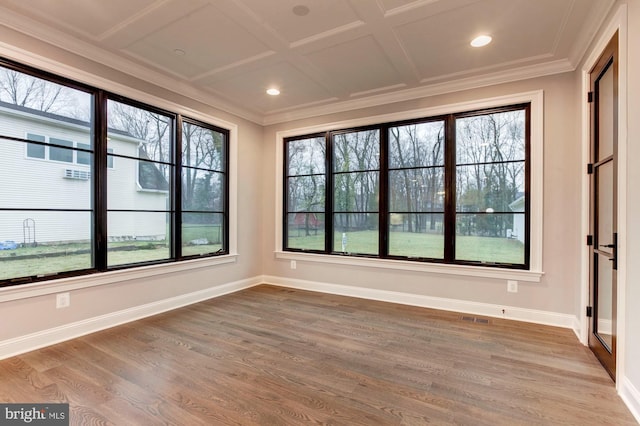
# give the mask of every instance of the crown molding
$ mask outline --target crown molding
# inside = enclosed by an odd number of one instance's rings
[[[171,77],[89,43],[37,22],[16,13],[4,7],[0,7],[0,24],[22,34],[110,68],[147,82],[177,94],[205,104],[214,108],[261,125],[263,120],[262,115],[237,106],[226,100],[195,88],[186,81],[181,81],[176,77]],[[36,54],[15,56],[11,54],[20,50],[6,49],[3,53],[10,55],[10,59],[15,59],[40,68],[45,67],[46,71],[59,73],[62,67],[65,73],[64,77],[71,78],[93,86],[97,86],[106,90],[114,90],[110,87],[104,87],[104,79],[93,79],[85,72],[75,73],[70,66],[52,66],[57,62],[50,58],[43,58]],[[36,62],[36,58],[42,59]]]
[[[477,76],[469,77],[383,94],[357,99],[334,103],[327,105],[302,109],[298,108],[272,114],[266,114],[262,124],[266,126],[291,121],[329,114],[379,106],[392,103],[406,101],[433,96],[523,80],[550,75],[575,71],[575,66],[568,60],[564,59],[498,72],[489,73]]]

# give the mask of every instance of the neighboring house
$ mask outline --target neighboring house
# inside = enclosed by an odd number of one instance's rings
[[[0,153],[0,202],[3,208],[16,209],[0,213],[0,241],[32,242],[35,232],[35,242],[58,242],[86,241],[92,233],[92,214],[87,212],[54,211],[59,210],[87,210],[92,208],[92,192],[91,157],[90,153],[42,145],[4,140]],[[166,210],[168,183],[154,165],[124,158],[108,156],[108,209],[153,210]],[[0,101],[0,133],[12,137],[90,150],[90,128],[88,122],[11,104]],[[166,235],[166,219],[161,215],[119,214],[109,213],[108,224],[108,235],[111,241],[136,239],[153,240],[164,240]],[[142,141],[125,132],[108,129],[108,153],[139,158],[146,158]],[[19,210],[17,209],[52,209],[48,211]],[[16,205],[6,205],[11,201]]]

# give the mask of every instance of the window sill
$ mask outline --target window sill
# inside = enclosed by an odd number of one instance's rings
[[[125,269],[65,278],[50,281],[46,281],[0,288],[0,303],[10,301],[87,288],[145,278],[172,273],[188,271],[220,265],[235,263],[237,259],[238,254],[227,255],[197,259]]]
[[[293,260],[307,262],[345,265],[369,268],[375,268],[395,270],[414,271],[427,273],[473,277],[524,281],[531,282],[540,282],[543,272],[539,271],[508,269],[492,267],[485,267],[431,263],[396,260],[363,258],[347,256],[315,254],[309,253],[275,251],[276,259]]]

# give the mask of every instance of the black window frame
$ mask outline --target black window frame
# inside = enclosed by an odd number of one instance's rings
[[[115,270],[128,269],[153,264],[171,264],[195,258],[216,257],[229,254],[230,243],[229,239],[230,225],[229,213],[230,149],[230,130],[226,129],[142,102],[102,89],[82,83],[5,58],[0,57],[0,66],[37,78],[90,94],[93,98],[92,111],[92,119],[88,124],[90,131],[91,149],[80,147],[74,142],[68,147],[59,147],[73,153],[71,163],[90,167],[93,182],[91,207],[89,211],[93,216],[92,222],[91,247],[93,267],[69,271],[48,273],[44,275],[20,276],[0,279],[0,287],[5,287],[67,277],[93,274]],[[173,215],[169,231],[171,238],[169,259],[110,266],[107,265],[107,174],[114,171],[114,158],[123,156],[108,148],[108,133],[112,130],[107,128],[107,103],[108,99],[159,112],[175,117],[172,132],[175,145],[171,163],[173,170],[169,184],[171,210]],[[181,148],[179,126],[183,120],[188,120],[216,130],[224,134],[224,167],[225,171],[224,200],[224,223],[222,249],[209,253],[204,253],[197,256],[182,256],[179,237],[181,224],[181,210],[176,198],[180,193],[181,180],[180,175]],[[30,140],[26,135],[19,137],[0,134],[0,147],[3,140],[25,144],[25,154],[28,146],[42,146],[45,150],[51,148],[51,142]],[[77,152],[87,153],[92,159],[91,164],[77,163]],[[30,209],[4,208],[0,199],[0,212]],[[30,159],[50,160],[46,153],[44,158],[25,156]],[[31,209],[41,211],[50,209]]]
[[[493,107],[377,124],[287,137],[283,141],[283,164],[282,249],[287,252],[308,253],[377,259],[384,259],[443,264],[526,270],[530,270],[531,262],[531,164],[532,160],[531,139],[531,102],[523,102]],[[506,263],[455,259],[456,233],[456,120],[460,118],[485,115],[518,110],[524,111],[524,148],[525,152],[524,167],[524,219],[525,235],[523,263]],[[389,187],[389,171],[396,169],[389,167],[389,129],[400,126],[433,122],[444,121],[444,209],[443,228],[444,250],[443,259],[394,255],[389,255],[389,220],[390,216]],[[373,129],[380,129],[380,175],[378,233],[378,251],[377,255],[347,253],[335,250],[334,243],[333,199],[334,195],[332,140],[334,135]],[[326,173],[325,225],[324,250],[289,247],[289,235],[288,186],[288,144],[292,142],[320,136],[324,137],[327,148],[325,157]]]

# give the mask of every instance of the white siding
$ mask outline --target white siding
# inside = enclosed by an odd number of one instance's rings
[[[89,165],[47,160],[27,157],[27,144],[2,139],[0,155],[0,205],[4,208],[27,209],[91,209],[93,180],[70,179],[64,177],[67,169],[90,172]],[[0,211],[0,241],[11,240],[22,243],[24,239],[23,221],[29,217],[35,221],[36,238],[38,242],[90,240],[92,215],[88,212]],[[112,208],[159,210],[166,208],[166,193],[142,193],[137,186],[137,170],[135,161],[113,158],[113,168],[108,170],[108,199],[114,201]],[[86,144],[90,142],[89,128],[79,125],[0,108],[0,134],[25,139],[28,133],[57,138]],[[151,217],[142,217],[138,214],[128,220],[110,220],[108,234],[115,237],[127,236],[131,237],[142,236],[163,239],[166,233],[165,215],[155,214]],[[109,147],[119,154],[137,156],[138,143],[132,138],[110,133]]]

